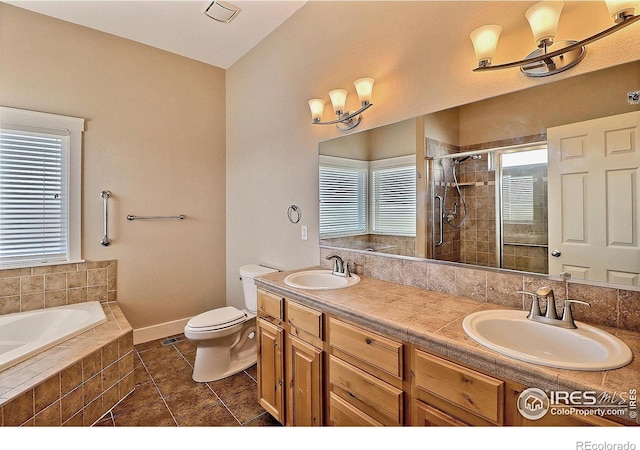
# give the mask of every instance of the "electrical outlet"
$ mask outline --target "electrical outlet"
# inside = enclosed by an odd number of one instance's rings
[[[303,226],[305,225],[301,226],[301,239],[305,241],[306,241],[308,236],[307,232],[308,232],[307,226]]]

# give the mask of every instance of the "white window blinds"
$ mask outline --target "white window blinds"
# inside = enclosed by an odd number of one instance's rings
[[[367,178],[368,174],[365,163],[357,161],[334,158],[321,156],[319,170],[319,196],[320,236],[324,238],[329,237],[353,235],[365,233],[367,229]]]
[[[416,228],[416,176],[415,157],[411,156],[373,162],[370,169],[371,177],[371,228],[374,233],[415,236]]]
[[[534,212],[533,187],[533,176],[517,176],[505,175],[502,179],[503,214],[505,223],[532,223]]]
[[[72,146],[79,146],[79,131],[46,127],[55,121],[83,126],[84,120],[6,108],[2,108],[0,132],[0,267],[14,267],[61,263],[79,260],[80,216],[79,160],[81,156],[79,150],[73,155]],[[71,193],[71,185],[77,188]],[[72,165],[76,172],[72,174]]]

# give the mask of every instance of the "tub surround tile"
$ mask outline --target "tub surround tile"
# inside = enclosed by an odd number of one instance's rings
[[[42,411],[46,407],[61,398],[60,375],[58,374],[50,378],[46,381],[40,384],[34,389],[35,405],[35,410],[36,414]]]
[[[43,277],[45,277],[45,291],[58,291],[67,289],[66,278],[66,273],[53,273],[51,274],[47,274]]]
[[[0,297],[0,315],[15,313],[20,312],[20,296],[18,295],[16,296]]]
[[[113,260],[93,261],[76,264],[67,264],[15,269],[6,269],[0,270],[0,315],[90,301],[109,302],[115,302],[117,298],[117,261]]]
[[[0,410],[5,418],[12,417],[10,421],[4,420],[4,425],[11,426],[28,425],[45,426],[68,425],[76,426],[92,424],[133,389],[133,343],[132,330],[116,303],[103,305],[108,321],[57,346],[40,353],[29,359],[0,372]],[[116,316],[123,318],[116,323]]]
[[[67,280],[67,285],[69,289],[76,288],[81,288],[87,286],[87,270],[82,270],[84,271],[67,272],[66,276]]]
[[[66,290],[45,292],[45,308],[63,306],[67,305],[67,293]]]

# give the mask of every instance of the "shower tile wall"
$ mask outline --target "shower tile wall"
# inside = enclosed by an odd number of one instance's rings
[[[488,163],[488,155],[484,154],[480,160],[469,159],[457,166],[460,188],[466,203],[467,217],[461,231],[461,241],[460,262],[484,266],[497,267],[499,263],[496,251],[496,221],[495,170],[489,170]]]
[[[439,226],[438,215],[442,213],[438,210],[439,206],[434,202],[429,201],[427,204],[427,235],[426,239],[427,249],[427,257],[440,260],[460,262],[461,240],[461,235],[460,230],[447,225],[443,223],[443,241],[442,245],[435,247],[435,253],[434,251],[433,235],[435,234],[438,240]],[[448,164],[444,167],[440,164],[434,163],[429,175],[433,181],[435,192],[429,194],[428,198],[433,199],[436,194],[444,199],[444,191],[446,183],[452,182],[450,171],[450,167]],[[427,155],[434,157],[442,156],[459,152],[459,147],[438,141],[427,137],[426,141],[427,151]],[[448,211],[452,209],[454,203],[460,203],[460,200],[455,189],[450,188],[447,194],[447,201],[443,208]],[[436,217],[435,224],[429,218]],[[436,208],[436,216],[433,215],[433,208]]]
[[[480,160],[467,159],[456,167],[461,192],[466,202],[467,216],[462,227],[457,229],[444,223],[443,245],[433,248],[433,235],[438,239],[439,225],[438,215],[433,216],[433,207],[439,214],[437,202],[427,202],[427,234],[426,239],[427,257],[443,261],[451,261],[489,267],[500,267],[500,259],[497,246],[496,228],[499,225],[496,220],[496,170],[489,170],[489,154],[483,154]],[[535,170],[527,169],[534,177],[534,191],[535,225],[511,224],[504,224],[505,245],[503,249],[503,268],[538,273],[548,273],[547,246],[547,187],[546,168],[542,167]],[[437,157],[458,153],[496,148],[525,143],[539,142],[545,139],[545,135],[534,135],[493,142],[461,147],[444,143],[430,138],[426,139],[427,155]],[[446,211],[452,211],[454,202],[458,204],[458,212],[462,210],[461,201],[453,184],[450,160],[436,160],[430,169],[429,176],[433,181],[435,192],[428,192],[428,199],[437,194],[444,198],[445,185],[448,184]],[[435,217],[435,224],[431,221],[431,217]]]

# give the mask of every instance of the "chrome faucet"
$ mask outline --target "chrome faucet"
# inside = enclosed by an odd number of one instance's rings
[[[331,274],[343,277],[352,277],[349,268],[349,262],[345,263],[341,257],[337,255],[326,256],[326,260],[334,260],[333,270]]]
[[[536,292],[537,297],[545,300],[546,307],[544,317],[550,319],[558,319],[558,315],[556,309],[555,301],[555,297],[552,288],[546,286],[539,288]]]
[[[574,321],[571,307],[572,303],[577,303],[586,305],[592,307],[589,303],[584,301],[569,299],[564,299],[562,318],[559,320],[555,306],[555,297],[552,288],[548,287],[541,287],[534,293],[523,291],[515,291],[518,293],[529,295],[532,299],[531,308],[529,313],[527,319],[534,321],[564,328],[573,329],[577,328]],[[540,298],[546,299],[546,308],[544,316],[541,311],[539,302]]]

